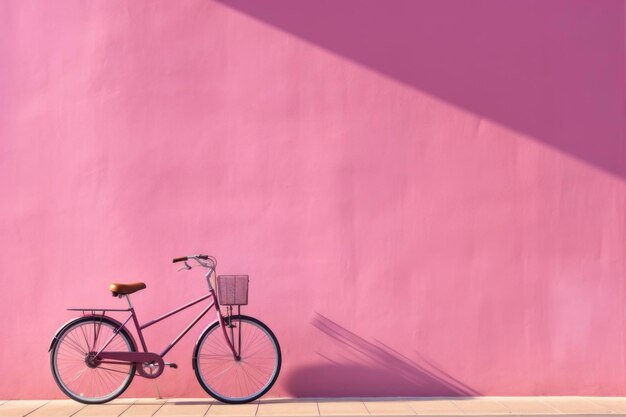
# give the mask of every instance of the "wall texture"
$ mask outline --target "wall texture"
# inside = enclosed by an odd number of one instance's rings
[[[273,396],[626,394],[626,272],[625,17],[623,1],[309,1],[48,1],[0,1],[0,398],[61,398],[51,377],[46,350],[55,329],[72,316],[65,307],[121,305],[106,289],[113,280],[144,280],[149,288],[133,297],[142,321],[203,293],[201,274],[175,272],[170,257],[205,251],[218,257],[220,272],[251,274],[251,305],[245,310],[271,325],[284,347],[284,369]],[[193,376],[190,357],[200,327],[170,353],[179,370],[167,370],[158,383],[165,396],[204,396]],[[148,344],[159,351],[196,311],[147,332]],[[154,396],[154,383],[136,379],[127,396]]]

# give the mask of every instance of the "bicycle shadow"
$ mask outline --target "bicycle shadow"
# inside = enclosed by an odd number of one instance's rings
[[[287,392],[295,397],[381,397],[390,396],[397,397],[434,396],[439,397],[476,396],[481,394],[448,374],[440,368],[417,353],[420,363],[400,353],[378,340],[368,341],[317,312],[311,323],[317,329],[336,343],[341,348],[332,354],[339,356],[336,360],[318,352],[327,363],[302,367],[291,371],[286,377],[285,385]]]

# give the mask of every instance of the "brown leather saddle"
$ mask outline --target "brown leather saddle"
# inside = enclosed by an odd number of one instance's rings
[[[145,283],[141,282],[136,282],[132,283],[112,283],[109,285],[109,289],[112,293],[113,296],[124,295],[132,294],[133,293],[146,288]]]

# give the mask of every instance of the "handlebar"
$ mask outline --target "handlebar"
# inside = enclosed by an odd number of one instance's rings
[[[172,263],[184,262],[184,266],[178,270],[180,271],[193,269],[191,268],[195,267],[201,267],[209,269],[210,273],[214,273],[217,265],[217,261],[215,257],[207,255],[201,254],[193,255],[174,258]],[[187,262],[192,260],[195,261],[197,265],[192,266]]]
[[[204,260],[208,260],[210,257],[207,255],[197,254],[199,255],[186,256],[182,257],[174,258],[172,262],[175,263],[182,262],[186,261],[190,259],[195,259],[195,258]]]

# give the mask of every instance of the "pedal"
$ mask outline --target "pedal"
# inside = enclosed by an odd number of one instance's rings
[[[177,369],[178,367],[176,363],[169,363],[165,362],[164,364],[169,367],[172,368]]]

